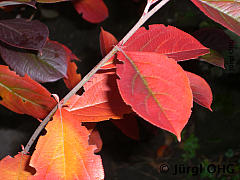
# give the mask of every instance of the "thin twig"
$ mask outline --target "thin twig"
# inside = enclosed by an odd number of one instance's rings
[[[154,14],[163,6],[168,2],[171,0],[163,0],[157,4],[152,10],[145,14],[143,14],[143,15],[135,25],[127,34],[120,42],[120,45],[124,45],[128,40],[142,25]]]
[[[73,89],[62,99],[62,104],[64,104],[75,94],[76,94],[79,89],[96,73],[110,58],[116,54],[118,50],[116,46],[94,67]],[[148,19],[170,0],[163,0],[157,4],[153,9],[146,14],[143,15],[135,25],[119,43],[121,46],[125,44],[130,37],[144,24]],[[43,121],[41,123],[35,131],[23,151],[24,154],[27,154],[29,150],[33,143],[36,139],[42,130],[43,129],[54,114],[56,112],[58,105],[56,105]]]

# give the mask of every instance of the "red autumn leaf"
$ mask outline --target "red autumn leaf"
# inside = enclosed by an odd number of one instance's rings
[[[74,0],[73,3],[75,8],[79,14],[82,14],[83,19],[84,19],[92,23],[99,23],[106,19],[108,16],[108,9],[103,1],[104,0]]]
[[[118,44],[118,42],[116,38],[110,33],[106,31],[101,27],[101,30],[99,38],[100,42],[100,48],[102,56],[106,56],[112,49],[114,45]]]
[[[7,156],[0,161],[0,167],[1,171],[0,172],[0,176],[2,180],[26,180],[30,178],[35,172],[35,169],[29,166],[30,157],[29,155],[25,155],[21,153],[18,153],[13,159],[11,156]]]
[[[235,33],[239,35],[240,35],[240,10],[239,12],[240,6],[240,2],[237,0],[206,0],[192,0],[193,3],[206,15],[210,18],[219,23],[225,27],[229,29]]]
[[[25,52],[27,51],[22,52],[15,49],[8,48],[0,45],[0,54],[3,60],[18,74],[22,76],[27,74],[34,80],[41,82],[52,82],[58,80],[67,75],[67,68],[68,62],[72,55],[71,51],[65,46],[55,41],[48,40],[43,47],[41,53],[36,54],[32,52]]]
[[[0,20],[0,40],[9,45],[21,48],[28,49],[37,50],[41,50],[45,43],[48,37],[49,33],[47,26],[37,20],[30,21],[25,19],[19,18],[17,19]]]
[[[159,24],[154,25],[150,25],[148,31],[143,27],[137,30],[135,34],[127,41],[123,47],[124,50],[131,51],[155,52],[166,55],[170,58],[176,59],[174,60],[180,61],[192,59],[196,58],[209,52],[209,50],[198,42],[197,40],[190,35],[172,26],[166,26]]]
[[[64,83],[66,84],[67,88],[71,89],[70,90],[76,86],[80,81],[81,79],[81,75],[77,73],[77,67],[75,63],[70,61],[68,62],[67,77],[68,78],[64,78]]]
[[[100,155],[95,155],[94,151],[96,147],[88,144],[89,133],[87,129],[83,125],[82,127],[79,120],[74,118],[69,112],[64,109],[61,109],[61,115],[59,109],[55,114],[52,121],[46,126],[47,134],[39,139],[37,144],[36,149],[31,158],[30,165],[34,167],[37,171],[32,179],[37,179],[41,180],[50,179],[70,179],[68,180],[76,179],[97,180],[101,180],[104,178],[104,174]]]
[[[8,66],[0,65],[0,98],[1,96],[0,104],[17,113],[23,114],[27,114],[40,119],[44,118],[51,110],[56,104],[55,99],[51,98],[51,94],[42,86],[38,83],[31,79],[26,75],[24,77],[20,77],[14,72],[9,70]]]
[[[112,49],[115,46],[113,45],[117,45],[118,43],[117,39],[110,33],[106,31],[102,28],[101,29],[100,35],[99,37],[100,43],[100,47],[101,53],[103,57],[107,55]],[[102,69],[109,69],[116,68],[115,64],[113,64],[114,62],[115,56],[114,56],[106,62],[101,68]]]
[[[84,86],[85,93],[81,96],[77,95],[72,96],[67,103],[68,106],[67,110],[73,114],[78,116],[82,122],[96,122],[106,120],[110,118],[114,119],[118,119],[122,118],[123,114],[131,112],[130,107],[125,104],[122,99],[118,91],[116,81],[116,75],[112,73],[107,73],[109,74],[103,73],[105,74],[95,74]]]
[[[132,52],[126,51],[125,55],[122,53],[118,53],[118,57],[124,64],[117,64],[117,75],[121,78],[117,82],[120,93],[124,101],[131,106],[134,111],[143,118],[152,124],[175,134],[180,142],[181,138],[181,132],[190,117],[193,100],[192,93],[187,75],[182,68],[178,65],[176,61],[163,55],[157,53],[141,52]],[[124,56],[128,56],[128,59]]]
[[[135,140],[139,140],[139,131],[137,119],[131,114],[127,114],[129,115],[125,115],[123,119],[117,120],[111,120],[112,123],[122,131],[122,133],[131,138]]]
[[[211,107],[212,99],[212,92],[210,87],[206,81],[204,79],[197,75],[186,71],[186,73],[189,79],[191,88],[192,90],[193,96],[193,100],[200,105],[207,108],[211,111],[212,111]]]

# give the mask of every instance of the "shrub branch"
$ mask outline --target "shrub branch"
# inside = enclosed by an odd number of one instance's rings
[[[113,56],[118,52],[118,48],[116,47],[114,47],[95,67],[72,89],[61,101],[61,104],[65,104],[73,95],[77,93],[77,92],[102,66]],[[143,13],[143,14],[139,20],[135,25],[125,36],[119,43],[119,45],[123,46],[128,40],[144,23],[154,14],[163,6],[170,0],[163,0],[157,4],[152,10],[146,13]],[[35,131],[24,149],[23,149],[22,153],[27,154],[32,145],[40,133],[44,128],[56,111],[58,107],[58,105],[56,105],[41,123]]]

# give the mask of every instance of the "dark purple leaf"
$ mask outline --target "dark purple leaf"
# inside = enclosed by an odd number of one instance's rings
[[[9,45],[12,46],[20,48],[36,50],[41,50],[45,43],[48,37],[49,33],[47,26],[37,20],[30,21],[28,20],[19,18],[19,19],[0,20],[0,40]]]
[[[4,61],[16,72],[23,77],[27,73],[31,78],[39,82],[52,82],[57,80],[63,77],[66,77],[68,60],[71,57],[70,50],[61,44],[57,42],[48,40],[42,49],[42,56],[41,53],[36,54],[33,52],[24,51],[20,51],[15,49],[7,48],[3,46],[0,46],[0,53]]]

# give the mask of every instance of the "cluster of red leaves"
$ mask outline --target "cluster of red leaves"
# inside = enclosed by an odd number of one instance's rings
[[[116,59],[110,59],[103,68],[116,68],[116,73],[119,78],[117,82],[120,93],[125,103],[131,106],[133,111],[151,123],[161,128],[169,131],[177,135],[179,142],[181,138],[180,133],[190,117],[193,100],[199,104],[211,110],[210,106],[212,101],[212,94],[210,88],[204,79],[194,74],[184,71],[177,63],[177,61],[182,61],[196,58],[209,52],[209,50],[200,44],[198,41],[188,34],[172,26],[165,27],[164,25],[151,25],[148,30],[141,28],[136,32],[122,48],[122,52],[118,53],[117,59],[123,62],[122,64],[116,64]],[[115,38],[107,32],[102,30],[100,40],[105,39],[104,44],[109,44],[109,46],[116,44]],[[107,47],[101,45],[102,49]]]
[[[77,95],[72,96],[66,104],[67,106],[57,112],[54,116],[52,121],[46,127],[47,135],[41,137],[31,158],[27,156],[19,154],[13,159],[6,157],[1,162],[12,161],[19,165],[19,158],[21,158],[23,163],[34,168],[36,172],[34,175],[23,169],[19,169],[20,173],[14,175],[21,177],[27,174],[31,179],[54,178],[65,178],[70,179],[74,176],[79,178],[86,177],[90,179],[103,179],[103,169],[100,157],[93,153],[100,151],[102,145],[100,137],[94,126],[87,129],[80,124],[83,122],[96,122],[111,119],[114,124],[122,130],[126,135],[135,139],[139,139],[137,121],[131,116],[122,116],[133,111],[151,123],[159,127],[175,134],[180,141],[181,136],[180,133],[190,117],[193,100],[201,105],[210,109],[212,98],[211,90],[207,83],[203,79],[196,75],[185,71],[176,62],[191,59],[192,59],[210,52],[190,35],[178,29],[171,26],[166,27],[163,25],[151,25],[147,31],[145,28],[140,28],[124,46],[119,46],[120,51],[102,67],[101,72],[96,73],[84,86],[85,93],[81,96]],[[76,73],[77,66],[69,59],[78,59],[65,47],[68,65],[67,76],[64,80],[68,88],[73,88],[80,80],[80,75]],[[102,29],[100,36],[101,53],[104,55],[110,51],[112,47],[118,43],[115,37]],[[41,99],[31,96],[32,99],[28,101],[21,100],[24,96],[19,92],[12,94],[9,95],[1,94],[5,103],[7,97],[13,98],[15,94],[23,104],[21,107],[30,107],[27,103],[31,103],[32,109],[40,106],[32,100]],[[12,111],[33,115],[37,118],[43,118],[56,103],[50,97],[50,92],[43,97],[50,99],[47,103],[52,102],[51,106],[45,105],[49,108],[38,117],[35,110],[30,113],[25,110],[18,111],[17,106],[12,107]],[[11,82],[10,78],[16,78],[23,79],[28,77],[20,77],[10,70],[5,66],[1,67],[10,74],[7,80],[1,82]],[[46,91],[38,83],[39,88],[35,87],[38,95]],[[14,88],[5,83],[3,87],[11,87],[11,89],[31,89],[22,84],[23,87]],[[2,171],[2,175],[14,173],[6,167],[6,170]],[[35,82],[29,78],[27,82]],[[40,107],[44,107],[41,103]],[[97,150],[95,144],[98,146]]]

